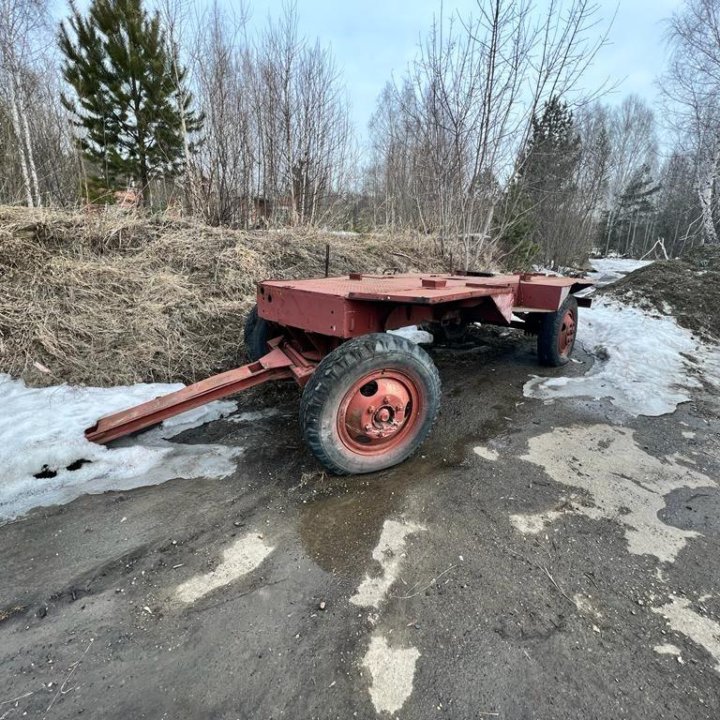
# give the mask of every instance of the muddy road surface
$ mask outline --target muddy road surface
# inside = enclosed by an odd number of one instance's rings
[[[183,444],[220,443],[243,448],[233,475],[220,480],[173,480],[155,486],[80,498],[65,506],[38,510],[0,528],[0,718],[236,719],[427,718],[533,720],[647,718],[720,718],[720,490],[718,398],[700,389],[672,415],[632,418],[602,399],[545,402],[523,398],[522,387],[531,374],[582,374],[593,360],[584,354],[562,371],[537,368],[532,340],[495,330],[462,348],[432,350],[443,380],[444,398],[438,425],[420,453],[401,466],[372,476],[345,478],[326,477],[303,446],[297,424],[298,395],[295,389],[257,393],[244,401],[244,412],[271,405],[280,412],[224,419],[174,438]]]

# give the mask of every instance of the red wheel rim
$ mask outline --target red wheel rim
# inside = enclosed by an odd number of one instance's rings
[[[576,321],[574,312],[569,309],[563,317],[558,339],[558,350],[561,357],[567,357],[573,348],[576,330]]]
[[[337,430],[342,443],[354,453],[369,456],[383,454],[401,445],[411,435],[419,420],[421,404],[421,393],[415,381],[403,371],[387,369],[374,371],[358,379],[342,399],[337,416]]]

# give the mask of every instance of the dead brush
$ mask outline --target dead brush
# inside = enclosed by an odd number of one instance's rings
[[[326,243],[331,245],[330,274],[342,274],[356,270],[380,273],[392,268],[402,271],[444,270],[431,239],[412,235],[394,236],[339,234],[307,229],[252,231],[213,228],[189,221],[169,221],[155,218],[92,216],[69,212],[0,207],[0,371],[24,378],[29,384],[43,385],[59,383],[111,385],[150,381],[194,381],[244,362],[242,335],[245,314],[252,304],[257,280],[323,275]],[[37,363],[50,369],[50,374],[38,370]]]

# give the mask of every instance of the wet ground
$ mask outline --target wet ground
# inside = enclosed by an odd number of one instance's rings
[[[233,444],[245,448],[233,476],[220,480],[179,480],[126,492],[83,497],[66,506],[42,510],[0,528],[0,719],[39,718],[364,718],[453,719],[720,718],[720,436],[717,397],[701,394],[669,416],[636,419],[597,399],[542,402],[523,398],[522,387],[530,374],[583,373],[593,360],[586,356],[561,371],[537,368],[531,339],[493,331],[465,348],[432,350],[445,386],[439,425],[419,454],[401,466],[374,476],[341,479],[326,476],[303,447],[296,421],[298,401],[295,389],[254,394],[250,402],[278,405],[281,414],[238,423],[225,419],[175,438],[176,442]]]

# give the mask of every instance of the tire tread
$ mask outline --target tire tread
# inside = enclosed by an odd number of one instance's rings
[[[569,360],[573,350],[572,347],[566,358],[562,357],[558,350],[557,344],[563,318],[569,309],[574,309],[576,326],[578,322],[578,305],[577,300],[573,295],[569,295],[558,310],[552,313],[545,313],[540,320],[537,344],[538,361],[542,366],[559,367],[566,364]]]
[[[337,464],[326,452],[319,430],[319,419],[328,396],[334,387],[344,379],[348,372],[362,362],[374,356],[396,352],[409,353],[429,371],[430,388],[431,396],[438,399],[431,408],[431,417],[419,440],[403,460],[412,455],[423,442],[436,420],[439,409],[439,400],[441,392],[441,385],[438,371],[431,359],[418,345],[398,336],[386,333],[376,333],[351,339],[325,357],[318,366],[303,392],[300,408],[300,423],[307,445],[318,460],[333,473],[340,475],[350,474],[349,470]]]

